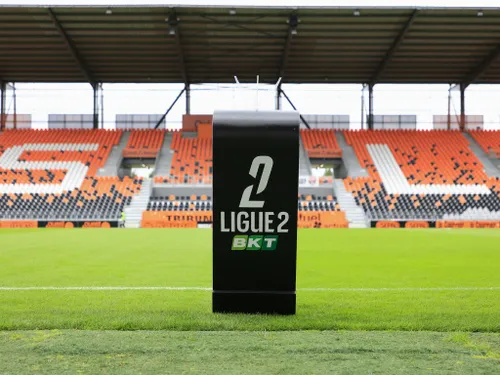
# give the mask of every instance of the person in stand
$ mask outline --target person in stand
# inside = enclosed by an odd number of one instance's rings
[[[119,227],[124,228],[125,226],[125,224],[126,216],[124,211],[122,211],[121,214],[120,222],[119,223]]]

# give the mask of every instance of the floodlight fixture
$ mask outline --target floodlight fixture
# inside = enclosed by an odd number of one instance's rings
[[[287,21],[287,22],[289,25],[291,35],[297,35],[297,29],[299,22],[297,15],[293,14],[292,14]]]
[[[166,20],[169,26],[169,30],[168,31],[169,35],[173,36],[176,35],[177,31],[177,28],[179,19],[177,18],[175,14],[170,14]]]

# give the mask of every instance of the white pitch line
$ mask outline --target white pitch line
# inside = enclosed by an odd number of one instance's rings
[[[351,292],[374,292],[397,291],[483,291],[492,290],[490,291],[500,290],[500,287],[403,287],[399,288],[393,287],[395,288],[299,288],[298,291],[328,291]]]
[[[67,291],[131,291],[135,290],[142,291],[152,290],[177,291],[209,291],[213,288],[203,287],[182,287],[154,286],[135,287],[131,286],[119,287],[121,286],[103,286],[67,287],[43,286],[38,287],[0,287],[0,291],[42,291],[46,290],[49,291],[53,290],[56,291],[60,290],[62,291],[66,290]]]
[[[140,287],[126,286],[122,287],[118,286],[91,286],[77,287],[35,286],[30,287],[0,287],[0,291],[212,291],[212,288],[206,287],[180,287],[158,286],[144,286]],[[392,288],[298,288],[297,291],[312,292],[376,292],[399,291],[414,291],[418,292],[433,291],[499,291],[500,287],[413,287],[407,287],[397,288]]]

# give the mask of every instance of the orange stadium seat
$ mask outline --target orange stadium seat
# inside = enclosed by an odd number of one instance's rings
[[[169,176],[159,176],[155,177],[155,183],[186,184],[210,184],[212,181],[212,138],[208,137],[198,138],[194,138],[184,137],[182,132],[176,132],[173,136],[172,144],[171,148],[174,152],[170,174]]]
[[[132,130],[127,144],[123,151],[123,156],[131,158],[156,158],[162,145],[165,134],[165,130]]]
[[[299,194],[298,199],[298,211],[340,211],[340,207],[335,198],[331,195],[327,196],[309,195]]]
[[[155,183],[176,184],[196,184],[212,182],[212,140],[211,136],[199,137],[184,137],[181,132],[176,132],[173,137],[171,148],[174,152],[170,176],[155,176]],[[176,196],[172,195],[161,197],[152,197],[143,216],[143,220],[161,220],[157,213],[162,212],[189,211],[194,212],[212,211],[211,197],[205,195],[195,196],[189,195],[183,196]],[[334,227],[347,227],[345,215],[334,215],[334,213],[341,213],[340,207],[334,196],[298,195],[298,210],[304,213],[313,215],[319,212],[331,212],[331,216],[325,216],[325,224]],[[311,136],[306,135],[311,151],[315,148],[314,142],[316,142],[323,148],[322,157],[332,157],[339,154],[339,148],[332,131],[314,131]],[[332,178],[321,178],[320,183],[332,183]]]
[[[159,176],[155,177],[155,183],[184,184],[198,184],[203,183],[210,184],[212,181],[212,137],[185,138],[180,131],[174,134],[171,148],[174,152],[170,176]],[[334,134],[333,130],[303,130],[301,133],[307,151],[318,157],[326,158],[341,157],[341,151]],[[333,182],[331,178],[320,178],[320,184]]]
[[[481,217],[485,219],[500,218],[500,198],[498,193],[500,180],[487,176],[480,161],[470,149],[467,139],[459,131],[443,131],[385,130],[383,131],[344,131],[345,139],[354,149],[362,167],[368,171],[370,176],[361,178],[348,178],[344,180],[346,189],[352,193],[356,201],[371,219],[395,219],[408,220],[415,219],[436,220],[445,218],[462,218]]]
[[[493,153],[497,158],[500,158],[500,131],[497,130],[493,131],[488,131],[472,130],[468,132],[472,135],[472,136],[479,144],[487,154]]]
[[[0,135],[0,219],[69,220],[117,220],[122,210],[140,190],[142,185],[142,179],[110,177],[97,177],[96,173],[105,163],[113,146],[119,143],[122,132],[102,130],[8,130]]]
[[[353,146],[363,166],[375,175],[375,168],[366,145],[387,145],[410,184],[471,184],[484,183],[488,178],[481,168],[481,163],[469,148],[469,143],[459,131],[434,131],[433,132],[406,130],[387,131],[361,131],[345,132],[347,142]]]
[[[342,151],[338,143],[333,130],[325,129],[301,129],[301,136],[304,146],[304,147],[310,158],[340,158],[342,155]]]

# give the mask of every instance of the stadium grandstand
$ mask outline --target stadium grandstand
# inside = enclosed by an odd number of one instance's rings
[[[500,84],[500,10],[388,8],[264,8],[246,7],[226,8],[140,6],[125,7],[1,7],[0,16],[1,131],[0,136],[0,218],[4,226],[116,226],[125,213],[127,227],[194,227],[211,223],[212,143],[211,114],[191,114],[191,84],[254,82],[256,75],[262,84],[275,84],[276,110],[283,109],[282,100],[295,107],[283,88],[285,84],[322,84],[351,83],[362,84],[368,96],[367,109],[363,109],[361,130],[352,130],[349,115],[303,115],[301,125],[299,194],[297,201],[300,227],[332,228],[470,226],[500,226],[500,131],[484,130],[484,116],[467,114],[465,93],[470,84]],[[460,114],[433,115],[433,131],[417,131],[417,115],[375,115],[374,88],[377,84],[453,84],[460,97]],[[8,106],[8,97],[20,82],[88,83],[92,88],[93,114],[49,114],[46,130],[32,130],[31,114],[18,114],[15,105]],[[103,129],[103,83],[183,83],[184,87],[164,114],[117,114],[112,129]],[[184,94],[186,107],[181,129],[167,131],[165,118]],[[328,175],[316,175],[313,170],[319,165],[328,165]],[[150,168],[144,177],[133,174],[137,165]]]

